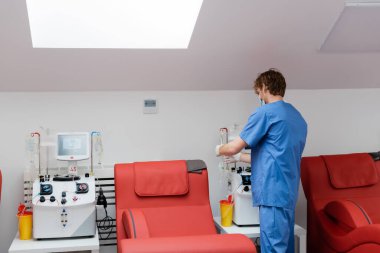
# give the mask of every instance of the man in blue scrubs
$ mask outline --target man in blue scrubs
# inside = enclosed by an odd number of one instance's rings
[[[259,206],[261,253],[294,253],[294,220],[300,177],[300,162],[307,135],[307,125],[301,114],[290,104],[283,101],[286,87],[285,77],[276,69],[271,69],[259,75],[254,84],[254,89],[259,98],[262,105],[250,116],[240,136],[230,143],[216,146],[216,154],[226,156],[229,161],[233,160],[251,163],[252,169],[251,180],[252,184],[253,206]],[[251,146],[251,154],[241,154],[240,151],[247,146]]]

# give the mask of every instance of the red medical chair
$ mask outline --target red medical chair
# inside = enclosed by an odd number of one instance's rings
[[[202,253],[225,253],[229,252],[240,253],[256,253],[255,245],[246,236],[238,234],[218,234],[214,225],[209,199],[208,176],[205,163],[199,160],[185,161],[141,162],[115,165],[116,216],[118,253],[178,253],[189,253],[193,252]]]
[[[380,184],[379,180],[380,168],[379,153],[368,154],[366,153],[359,153],[357,154],[332,155],[313,157],[306,157],[302,159],[301,166],[301,176],[303,188],[307,199],[307,253],[313,253],[347,252],[354,253],[373,253],[380,252]]]

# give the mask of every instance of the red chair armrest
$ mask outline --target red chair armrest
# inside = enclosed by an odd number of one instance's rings
[[[214,235],[187,236],[179,237],[167,237],[143,239],[125,239],[121,241],[121,253],[127,253],[131,252],[138,253],[178,253],[180,248],[180,253],[195,253],[193,252],[202,253],[256,253],[256,248],[250,239],[243,235],[238,234],[222,235]]]
[[[366,226],[372,223],[371,219],[365,211],[359,204],[354,201],[350,200],[336,200],[329,203],[325,206],[324,211],[329,218],[330,218],[345,230],[350,231],[354,229],[362,226]]]
[[[135,239],[149,238],[149,233],[145,217],[142,211],[138,209],[127,209],[127,210],[123,212],[122,219],[123,225],[126,232],[128,238]]]
[[[369,244],[380,244],[380,239],[379,235],[380,233],[380,224],[372,224],[356,228],[350,231],[343,229],[334,222],[322,211],[318,215],[320,228],[319,232],[320,232],[325,242],[333,249],[337,252],[347,252],[357,246],[368,243]]]

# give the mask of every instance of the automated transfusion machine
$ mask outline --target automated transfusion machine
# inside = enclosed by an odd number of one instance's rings
[[[48,175],[42,176],[34,181],[33,186],[33,197],[32,201],[33,211],[33,238],[38,239],[62,238],[75,237],[88,237],[96,235],[96,211],[95,180],[93,176],[88,173],[82,176],[77,176],[77,168],[76,161],[90,158],[90,133],[63,133],[57,135],[57,160],[69,161],[68,175],[55,175],[53,178]]]

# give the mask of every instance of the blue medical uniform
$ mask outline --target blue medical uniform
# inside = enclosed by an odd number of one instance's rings
[[[300,162],[303,150],[305,145],[307,133],[307,125],[301,114],[290,104],[281,100],[260,106],[249,118],[248,122],[239,136],[252,148],[251,156],[252,176],[251,174],[253,202],[253,206],[259,206],[260,210],[260,228],[261,232],[260,239],[262,253],[273,252],[294,253],[294,212],[298,196],[298,192],[300,177]]]

